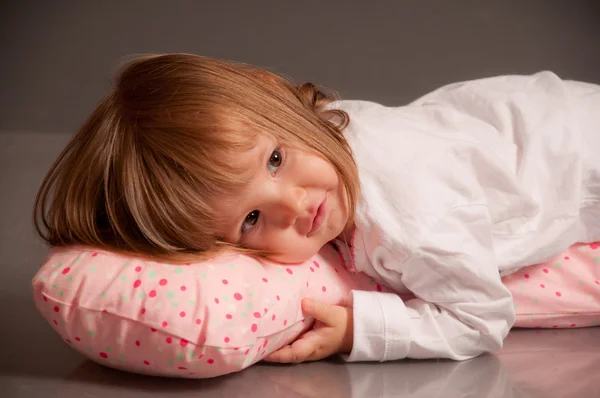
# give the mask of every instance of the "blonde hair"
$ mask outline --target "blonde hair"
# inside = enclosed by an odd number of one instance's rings
[[[359,191],[357,169],[350,149],[342,133],[349,120],[344,111],[323,108],[336,97],[325,94],[309,82],[298,87],[282,76],[245,64],[186,54],[142,56],[126,64],[117,76],[115,85],[101,101],[49,170],[37,195],[33,219],[38,234],[52,246],[83,245],[170,262],[187,262],[212,256],[229,245],[215,233],[220,218],[209,204],[213,199],[241,188],[245,182],[239,170],[230,160],[232,155],[251,148],[258,132],[268,134],[282,142],[313,151],[327,159],[336,169],[347,192],[351,220]]]

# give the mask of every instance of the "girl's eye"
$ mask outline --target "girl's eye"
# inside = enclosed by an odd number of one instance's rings
[[[283,161],[283,155],[280,149],[275,149],[272,153],[270,157],[267,165],[268,169],[271,174],[274,174],[281,165]]]
[[[241,233],[245,233],[249,231],[255,226],[259,219],[260,213],[260,211],[256,210],[254,210],[248,214],[242,224]]]

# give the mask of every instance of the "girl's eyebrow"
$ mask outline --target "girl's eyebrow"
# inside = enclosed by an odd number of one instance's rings
[[[250,179],[249,183],[255,178],[262,168],[266,171],[266,167],[261,167],[266,165],[273,150],[271,144],[264,150],[260,150],[262,152],[258,158],[259,160],[258,167],[253,171],[249,177]],[[234,214],[235,221],[230,228],[236,232],[230,237],[233,237],[233,243],[238,244],[240,241],[242,236],[241,231],[241,225],[244,221],[247,214],[242,214],[241,211],[246,211],[241,209],[240,213],[241,215]],[[236,221],[242,218],[241,222]],[[236,204],[234,202],[234,209]]]
[[[241,241],[241,234],[240,225],[237,220],[238,218],[236,214],[235,219],[232,223],[231,220],[233,219],[226,215],[225,215],[220,218],[220,222],[222,225],[225,224],[225,228],[223,230],[224,234],[224,238],[232,243],[237,244]],[[230,214],[230,212],[226,212]]]

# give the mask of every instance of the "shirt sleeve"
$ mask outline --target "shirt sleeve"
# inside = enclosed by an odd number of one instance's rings
[[[516,319],[510,291],[502,284],[495,261],[491,241],[490,221],[486,205],[466,205],[455,208],[438,222],[424,239],[420,248],[409,260],[402,263],[394,262],[394,255],[373,253],[371,260],[387,270],[401,273],[401,281],[417,297],[404,303],[398,295],[378,292],[352,291],[352,301],[354,316],[354,345],[347,361],[384,361],[408,358],[448,358],[458,360],[466,360],[482,353],[498,350]],[[379,246],[378,251],[386,250]]]

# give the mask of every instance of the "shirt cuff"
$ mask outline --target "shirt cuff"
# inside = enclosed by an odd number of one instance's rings
[[[398,295],[391,293],[360,291],[354,290],[351,297],[353,310],[354,326],[354,333],[353,348],[350,354],[342,357],[348,362],[369,361],[386,361],[407,358],[410,346],[410,322],[406,308],[402,300]]]

